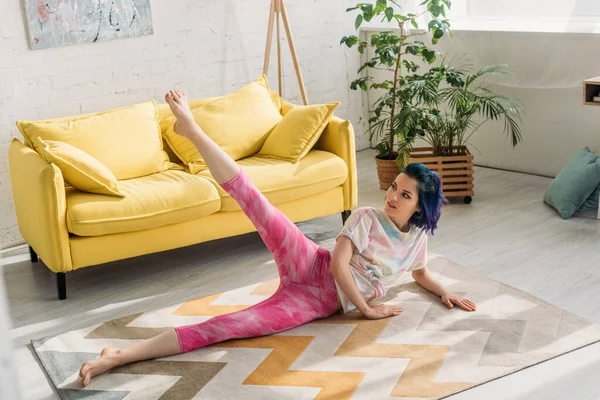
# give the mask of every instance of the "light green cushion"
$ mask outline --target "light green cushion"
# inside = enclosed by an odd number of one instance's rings
[[[578,212],[584,212],[598,209],[599,207],[600,191],[600,185],[599,185],[579,209]]]
[[[578,152],[560,172],[556,177],[547,190],[544,196],[544,202],[557,210],[560,216],[564,219],[570,218],[576,212],[581,208],[600,184],[600,156],[592,153],[588,146]]]

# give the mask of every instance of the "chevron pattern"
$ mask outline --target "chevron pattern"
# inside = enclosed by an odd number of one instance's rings
[[[353,323],[356,327],[335,354],[336,356],[353,357],[377,357],[410,359],[410,361],[398,381],[392,393],[392,397],[429,398],[439,397],[449,393],[460,391],[472,385],[472,382],[435,382],[435,376],[449,352],[450,346],[444,345],[390,344],[386,343],[382,344],[377,343],[378,338],[389,323],[390,319],[377,320],[373,321],[365,319],[354,312],[342,317],[333,317],[328,319],[327,323]]]
[[[62,399],[221,399],[225,398],[298,399],[438,399],[600,340],[600,327],[509,286],[478,276],[443,258],[432,258],[429,267],[439,280],[455,292],[468,296],[479,305],[476,314],[455,309],[449,310],[437,298],[414,283],[407,275],[406,283],[391,291],[383,301],[403,306],[404,312],[398,317],[375,321],[367,320],[357,313],[332,316],[276,335],[226,342],[185,354],[123,366],[97,378],[86,388],[82,388],[77,375],[82,362],[97,356],[103,347],[120,347],[155,336],[169,327],[205,321],[214,316],[242,309],[262,301],[278,288],[278,280],[267,282],[184,302],[162,309],[121,318],[32,343],[42,363]]]

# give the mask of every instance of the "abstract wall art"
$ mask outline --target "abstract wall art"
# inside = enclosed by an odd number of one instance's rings
[[[24,0],[26,11],[31,49],[39,49],[77,44],[92,43],[109,40],[120,39],[149,35],[153,34],[152,18],[150,0]]]

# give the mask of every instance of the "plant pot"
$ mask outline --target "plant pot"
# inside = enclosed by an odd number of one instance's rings
[[[442,190],[446,198],[463,197],[464,202],[469,204],[474,194],[474,185],[473,156],[465,146],[459,148],[459,155],[451,156],[437,156],[432,147],[416,147],[412,149],[410,158],[408,163],[421,163],[427,166],[431,170],[436,172],[440,177],[442,184]]]
[[[399,169],[396,163],[396,160],[387,160],[376,158],[375,157],[376,162],[377,172],[379,180],[379,185],[381,189],[387,190],[399,173]]]

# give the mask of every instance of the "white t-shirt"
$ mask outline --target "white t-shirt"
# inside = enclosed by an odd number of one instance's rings
[[[354,211],[348,219],[338,237],[345,236],[349,238],[356,247],[350,261],[350,269],[361,295],[369,303],[386,295],[387,289],[394,286],[403,272],[417,270],[423,268],[427,262],[427,235],[422,229],[412,226],[409,232],[401,232],[383,210],[370,207],[361,207]],[[337,290],[340,298],[344,314],[356,308],[349,300],[336,282]]]

